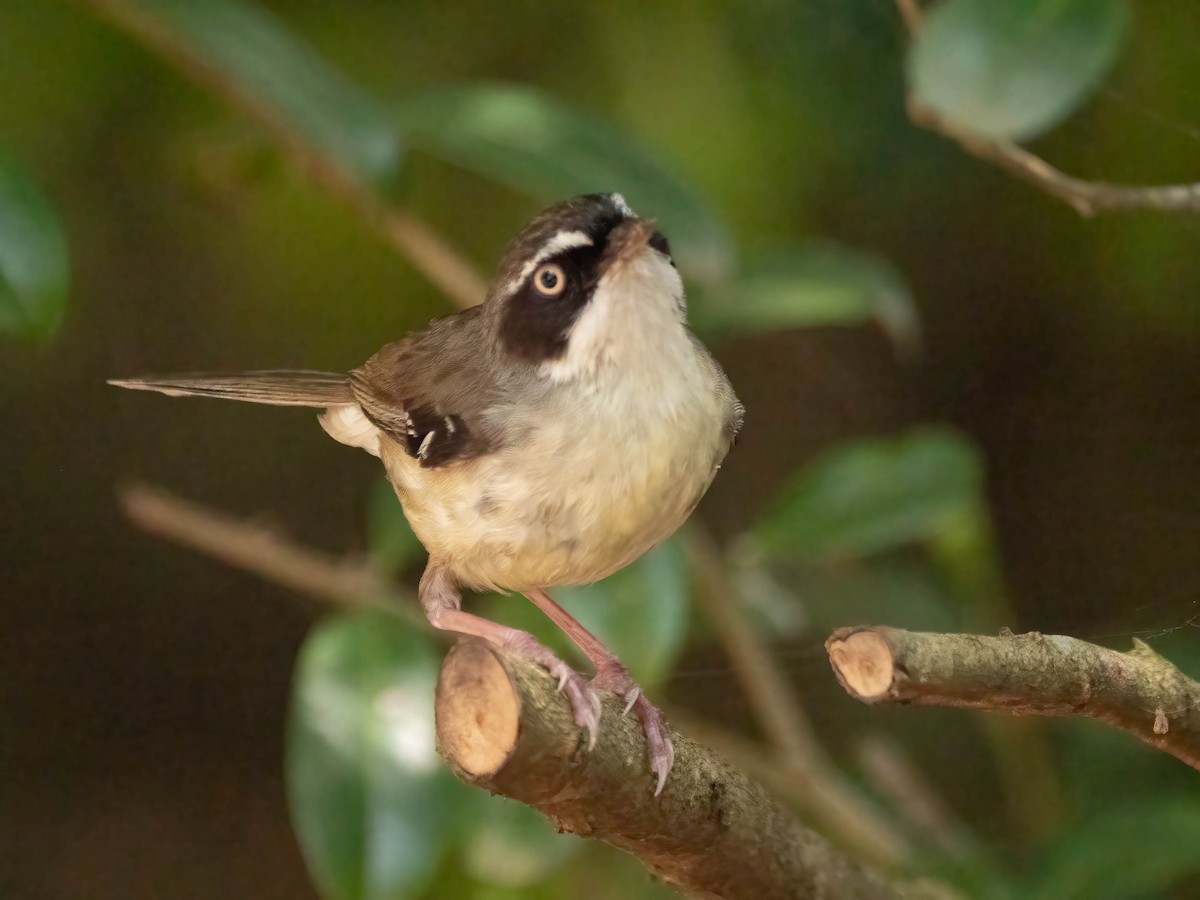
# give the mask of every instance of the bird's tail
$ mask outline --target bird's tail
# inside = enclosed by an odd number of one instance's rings
[[[171,396],[196,396],[282,406],[298,406],[324,408],[355,402],[347,376],[342,374],[300,370],[270,370],[230,374],[206,373],[185,373],[145,378],[109,380],[109,384],[130,389],[154,391]]]

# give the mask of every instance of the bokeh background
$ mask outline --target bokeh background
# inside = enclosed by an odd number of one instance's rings
[[[1185,897],[1200,894],[1200,791],[1194,770],[1090,723],[1052,721],[1011,732],[962,712],[860,708],[835,686],[821,644],[832,626],[868,622],[913,628],[1062,632],[1126,649],[1135,635],[1200,676],[1200,222],[1194,214],[1120,213],[1088,218],[911,124],[904,113],[906,30],[886,0],[665,4],[257,2],[271,25],[396,116],[433,119],[394,159],[382,195],[433,227],[486,277],[511,235],[541,206],[575,190],[618,190],[696,250],[684,269],[702,328],[749,410],[744,434],[697,515],[842,774],[921,848],[910,862],[986,896]],[[353,657],[356,621],[331,619],[334,607],[144,533],[120,514],[118,488],[147,482],[358,565],[365,559],[411,589],[421,563],[382,504],[377,462],[328,440],[305,412],[124,394],[103,380],[154,371],[291,367],[345,370],[453,304],[339,199],[286,161],[273,134],[90,3],[9,0],[0,6],[0,152],[44,193],[69,246],[70,289],[60,327],[44,342],[0,337],[0,895],[14,898],[317,897],[289,812],[289,767],[306,752],[292,687],[302,646],[319,622],[328,643]],[[1076,175],[1114,181],[1167,183],[1197,178],[1200,7],[1163,0],[1139,2],[1113,67],[1083,108],[1032,146]],[[667,897],[631,860],[550,830],[501,799],[478,798],[441,776],[418,802],[437,806],[389,897]],[[692,604],[686,554],[670,547],[623,583],[610,631],[657,635],[635,667],[667,705],[761,741],[720,638]],[[517,85],[564,117],[591,152],[530,168],[457,149],[434,92]],[[934,786],[956,839],[940,845],[888,804],[858,751],[880,738]],[[854,493],[860,478],[932,513],[881,533],[836,521],[840,503],[890,503]],[[392,652],[430,678],[443,646],[417,627],[397,625]],[[784,292],[784,308],[746,327],[739,289]],[[519,598],[488,606],[508,622],[526,622]],[[530,117],[530,141],[562,122]],[[140,3],[179,16],[187,4]]]

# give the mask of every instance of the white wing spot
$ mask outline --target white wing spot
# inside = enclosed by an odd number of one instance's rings
[[[424,460],[435,436],[436,432],[431,430],[426,435],[422,441],[418,449],[417,455],[419,459]]]

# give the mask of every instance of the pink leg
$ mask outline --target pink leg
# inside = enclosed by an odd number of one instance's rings
[[[572,707],[576,724],[589,732],[589,748],[594,746],[598,734],[601,706],[596,690],[587,679],[573,670],[529,633],[501,625],[459,609],[461,598],[456,588],[443,571],[430,565],[421,579],[420,592],[423,607],[431,624],[436,628],[479,637],[530,660],[544,668],[557,680],[559,690],[564,692]]]
[[[626,714],[631,708],[638,717],[646,734],[650,752],[650,768],[658,777],[655,795],[659,794],[673,765],[674,751],[667,727],[659,710],[647,700],[639,686],[612,652],[580,623],[541,589],[526,591],[526,596],[562,630],[590,660],[596,669],[596,675],[592,683],[598,688],[616,693],[626,701]]]

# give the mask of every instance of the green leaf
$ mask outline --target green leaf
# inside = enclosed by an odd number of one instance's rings
[[[911,351],[919,342],[919,326],[915,309],[903,277],[885,260],[815,240],[787,250],[776,251],[735,279],[727,289],[700,294],[692,304],[691,318],[699,334],[713,337],[821,325],[854,325],[876,320],[900,350]]]
[[[463,862],[466,870],[474,877],[491,884],[509,887],[528,887],[544,880],[563,864],[583,849],[584,844],[578,837],[559,833],[542,814],[521,803],[500,797],[489,797],[476,790],[479,799],[470,805],[477,815],[464,835]]]
[[[405,565],[422,554],[424,549],[414,533],[405,515],[391,483],[385,478],[380,478],[370,496],[367,509],[368,543],[370,559],[382,571],[393,575]]]
[[[307,864],[324,896],[341,900],[383,900],[408,896],[426,883],[436,868],[448,831],[448,775],[435,755],[433,700],[438,663],[426,639],[392,616],[373,612],[337,617],[319,626],[303,645],[295,678],[288,734],[286,775],[292,817]]]
[[[638,212],[658,219],[669,238],[677,262],[684,271],[703,281],[716,281],[727,275],[733,255],[728,235],[699,198],[648,150],[639,146],[630,136],[602,121],[563,106],[539,92],[515,86],[488,84],[442,89],[412,97],[401,105],[400,113],[412,144],[451,163],[548,200],[579,193],[619,191]]]
[[[925,428],[894,438],[860,440],[831,452],[802,471],[785,490],[775,508],[752,535],[749,549],[766,556],[795,555],[812,560],[856,558],[918,541],[941,540],[964,529],[974,534],[983,515],[981,462],[972,443],[949,429]]]
[[[316,146],[362,180],[379,184],[394,177],[403,158],[400,122],[382,112],[372,96],[346,79],[313,49],[266,10],[232,0],[136,0],[131,5],[152,19],[146,30],[157,31],[164,25],[182,52],[221,79],[231,82],[235,91],[248,96],[269,117],[305,141]]]
[[[36,186],[6,158],[0,155],[0,332],[31,340],[45,340],[55,332],[63,316],[69,281],[69,266],[67,245],[55,214]]]
[[[867,622],[884,621],[913,630],[951,632],[963,627],[963,602],[930,567],[908,558],[900,556],[875,559],[853,566],[809,566],[802,570],[803,592],[803,608],[809,614],[808,631],[827,631],[847,622]],[[778,631],[764,633],[779,635]]]
[[[1083,103],[1115,61],[1130,16],[1127,0],[947,0],[932,9],[916,37],[907,63],[910,88],[923,104],[957,128],[988,138],[1020,141],[1035,137],[1058,123]]]
[[[1200,803],[1193,797],[1162,796],[1145,799],[1125,799],[1121,807],[1091,819],[1066,833],[1066,837],[1049,851],[1042,866],[1042,871],[1026,896],[1048,900],[1070,897],[1086,897],[1090,900],[1129,900],[1159,896],[1176,880],[1200,874]]]

